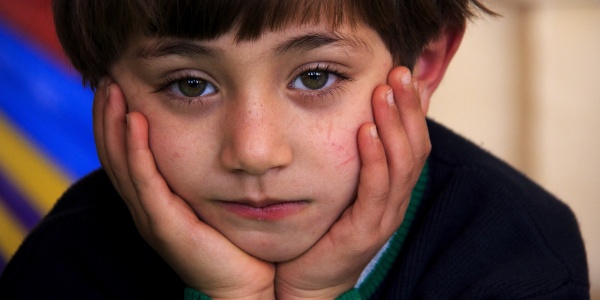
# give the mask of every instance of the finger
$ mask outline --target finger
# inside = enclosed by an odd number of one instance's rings
[[[371,231],[377,229],[384,235],[390,234],[397,229],[402,220],[413,185],[413,171],[415,166],[411,147],[396,104],[393,97],[393,92],[390,86],[383,85],[376,88],[373,94],[373,108],[375,120],[380,137],[378,147],[373,147],[370,153],[366,152],[369,148],[360,147],[361,159],[365,162],[369,162],[368,156],[372,161],[373,174],[368,172],[369,166],[363,163],[359,184],[359,192],[366,191],[357,198],[356,205],[361,207],[360,211],[370,211],[374,212],[373,218],[371,226],[379,226],[379,228],[372,227]],[[382,158],[385,160],[376,164],[377,160]],[[380,197],[377,201],[375,197]]]
[[[405,130],[414,156],[419,164],[423,164],[429,154],[431,147],[425,116],[421,104],[418,91],[416,90],[414,80],[411,75],[410,70],[405,67],[398,67],[391,71],[388,77],[388,81],[392,87],[393,92],[395,96],[395,100],[400,116],[401,122]]]
[[[125,138],[126,130],[125,118],[126,114],[126,108],[125,99],[118,85],[114,83],[110,83],[106,89],[106,98],[103,110],[102,123],[102,140],[106,163],[105,169],[114,185],[117,190],[128,206],[134,218],[141,216],[136,194],[129,178],[129,171],[127,167]]]
[[[386,156],[388,166],[391,188],[395,189],[398,185],[402,186],[412,178],[412,172],[415,166],[412,150],[407,133],[400,117],[400,112],[395,100],[396,96],[393,90],[390,86],[383,86],[376,89],[372,101],[374,118],[377,126]]]
[[[357,192],[357,198],[355,202],[341,218],[348,217],[356,237],[361,233],[371,235],[375,232],[387,234],[396,228],[387,228],[382,232],[380,231],[384,214],[389,211],[390,202],[395,199],[390,199],[391,183],[389,164],[390,158],[388,154],[398,156],[391,152],[397,152],[402,150],[388,150],[393,147],[403,149],[397,141],[402,139],[401,134],[397,132],[401,126],[400,121],[394,106],[390,105],[387,101],[391,88],[385,84],[376,88],[373,94],[373,103],[377,121],[381,123],[385,122],[398,123],[394,125],[385,124],[388,137],[386,138],[391,146],[384,144],[380,137],[378,127],[371,123],[362,124],[358,133],[358,145],[361,162],[361,167]]]
[[[373,100],[373,108],[375,120],[380,133],[388,164],[390,186],[388,196],[388,200],[385,204],[385,210],[381,217],[381,230],[386,233],[397,228],[403,219],[410,197],[412,190],[424,163],[421,158],[415,158],[415,151],[411,139],[416,141],[414,124],[406,124],[401,115],[408,115],[411,122],[415,122],[418,118],[411,115],[416,113],[421,116],[424,129],[416,134],[427,134],[425,120],[419,108],[419,101],[416,93],[407,93],[408,87],[401,86],[399,90],[398,85],[404,84],[399,77],[391,77],[396,82],[391,82],[391,91],[386,92],[385,97],[374,95]],[[395,68],[391,74],[397,76],[402,73],[397,71],[408,70],[405,68]],[[406,107],[404,103],[409,101],[409,112],[405,112]],[[421,139],[428,141],[428,137]]]
[[[140,202],[141,207],[146,215],[151,216],[166,216],[170,212],[168,202],[174,202],[170,199],[175,195],[173,195],[164,179],[157,169],[152,152],[149,147],[148,140],[148,124],[146,119],[140,112],[130,112],[127,117],[127,162],[130,173],[132,183]]]
[[[115,110],[114,103],[109,102],[125,102],[117,85],[107,78],[102,81],[94,95],[93,112],[94,133],[97,151],[101,163],[104,169],[116,190],[123,199],[134,219],[140,219],[140,210],[139,205],[134,204],[135,196],[130,193],[126,193],[126,189],[122,181],[125,176],[117,176],[118,172],[122,172],[122,168],[118,166],[123,162],[114,156],[120,156],[120,148],[124,148],[124,144],[119,139],[113,136],[124,135],[124,133],[119,125],[118,116],[124,114],[123,110],[118,107]],[[115,141],[120,144],[112,145]]]
[[[148,123],[145,117],[140,112],[130,112],[127,116],[127,133],[126,138],[127,164],[132,184],[137,196],[140,213],[143,213],[149,230],[153,231],[157,237],[162,238],[174,232],[190,232],[190,226],[208,227],[199,220],[189,205],[171,191],[166,181],[157,169],[153,154],[149,146]],[[172,222],[176,219],[182,222]]]
[[[380,225],[381,216],[385,208],[389,190],[389,178],[386,157],[375,124],[371,123],[366,123],[361,126],[358,133],[358,144],[361,161],[361,167],[357,192],[357,198],[348,213],[352,226],[358,231],[369,233]]]
[[[103,124],[104,106],[105,106],[108,93],[107,92],[108,84],[110,83],[108,78],[103,78],[100,82],[94,94],[92,112],[93,124],[94,136],[96,148],[101,165],[106,169],[108,163],[106,155],[104,141]]]

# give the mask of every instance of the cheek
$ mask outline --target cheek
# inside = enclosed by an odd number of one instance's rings
[[[328,176],[335,178],[335,181],[345,185],[349,182],[355,183],[358,177],[361,161],[358,149],[357,138],[358,130],[361,125],[372,120],[369,107],[365,109],[357,110],[351,114],[347,114],[338,118],[331,118],[333,121],[317,126],[312,136],[316,139],[313,144],[314,149],[320,149],[314,153],[314,159],[321,163],[318,167],[325,171],[329,172]]]
[[[193,128],[190,123],[187,128],[182,128],[168,123],[164,118],[155,120],[156,122],[149,118],[150,129],[149,134],[150,147],[154,156],[157,168],[174,192],[185,198],[192,192],[188,188],[197,186],[198,178],[202,178],[201,174],[205,174],[207,158],[211,155],[208,153],[204,153],[203,150],[209,148],[198,145],[198,141],[206,141],[206,137],[202,137],[198,131],[190,130],[188,128]]]
[[[190,155],[190,146],[184,141],[188,139],[180,134],[169,134],[168,130],[163,131],[161,130],[151,130],[150,135],[150,142],[151,148],[156,160],[162,165],[173,164],[180,164],[184,161],[190,159],[186,156]]]
[[[324,142],[323,147],[324,147],[334,163],[333,166],[337,169],[343,169],[355,167],[359,159],[359,155],[356,144],[356,139],[349,136],[347,137],[342,137],[335,140],[329,140]]]
[[[188,160],[189,160],[189,148],[185,142],[187,136],[180,134],[174,134],[167,129],[161,127],[153,124],[149,133],[150,145],[157,167],[166,178],[166,179],[170,179],[172,173],[177,174],[173,171]]]
[[[362,124],[373,121],[372,112],[369,101],[369,105],[357,105],[353,110],[349,109],[342,115],[332,118],[336,122],[328,122],[327,127],[326,134],[322,134],[320,143],[322,148],[328,153],[333,164],[336,169],[355,168],[360,164],[360,156],[358,150],[357,138],[358,130]]]

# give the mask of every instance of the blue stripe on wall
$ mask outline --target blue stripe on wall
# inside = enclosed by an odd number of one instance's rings
[[[93,95],[91,89],[83,89],[80,78],[67,71],[66,67],[54,61],[32,44],[19,38],[0,22],[0,110],[4,111],[4,115],[35,143],[40,150],[48,155],[63,171],[74,179],[78,178],[99,167],[94,144],[91,117],[91,110]]]

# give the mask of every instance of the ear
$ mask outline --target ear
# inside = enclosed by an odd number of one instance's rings
[[[465,25],[459,27],[445,28],[440,36],[428,44],[418,58],[413,71],[413,76],[416,80],[421,99],[421,103],[424,114],[427,114],[430,102],[430,98],[439,85],[446,71],[448,66],[459,47],[465,32]]]

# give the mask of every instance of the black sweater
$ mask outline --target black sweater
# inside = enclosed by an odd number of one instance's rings
[[[429,168],[426,189],[409,233],[389,272],[371,299],[589,299],[589,285],[585,252],[577,222],[569,208],[525,177],[497,159],[436,123],[428,121],[433,148],[428,163]],[[96,171],[72,186],[43,220],[30,234],[7,266],[0,278],[0,299],[182,299],[185,284],[138,234],[127,209],[103,171]]]

